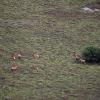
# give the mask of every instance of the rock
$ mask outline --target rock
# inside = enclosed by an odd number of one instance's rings
[[[91,9],[87,7],[82,8],[83,11],[89,13],[94,13],[94,10]]]
[[[99,12],[100,10],[96,8],[94,9],[92,9],[88,7],[83,7],[82,10],[87,13],[90,13]]]
[[[100,10],[95,8],[94,10],[95,12],[99,12]]]

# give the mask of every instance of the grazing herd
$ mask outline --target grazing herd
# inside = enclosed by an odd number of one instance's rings
[[[74,60],[78,63],[85,64],[86,63],[85,59],[83,59],[81,55],[75,52],[73,52]]]
[[[15,52],[11,54],[11,59],[14,61],[15,61],[19,59],[20,61],[22,58],[22,53],[20,52]],[[16,62],[15,62],[12,64],[11,69],[12,72],[16,72],[18,68],[18,64],[17,66]]]
[[[17,59],[21,59],[22,57],[22,53],[20,52],[16,52],[11,55],[11,59],[16,60]]]
[[[23,56],[21,52],[14,52],[11,56],[11,58],[13,61],[20,60],[24,57]],[[18,68],[18,65],[14,62],[12,65],[11,70],[12,72],[16,72]],[[34,58],[32,59],[36,59],[40,58],[40,56],[37,52],[33,52],[32,57]],[[38,72],[38,67],[34,65],[32,67],[33,70],[37,70]]]
[[[17,52],[15,52],[11,54],[11,59],[15,62],[11,65],[11,69],[9,69],[13,72],[16,72],[18,68],[18,65],[16,64],[16,60],[20,60],[24,57],[23,56],[21,51]],[[75,52],[73,52],[74,61],[77,63],[83,64],[87,63],[86,62],[82,57],[81,55]],[[36,52],[33,52],[32,55],[33,59],[39,59],[40,58],[40,54]],[[34,64],[31,68],[33,69],[31,70],[37,70],[38,72],[38,67],[35,65]],[[4,50],[5,49],[0,49],[0,52],[3,52]]]
[[[10,68],[11,71],[15,73],[18,69],[19,67],[17,63],[16,62],[16,61],[21,60],[24,58],[24,57],[21,51],[16,51],[18,52],[14,52],[10,54],[10,58],[12,62],[12,64]],[[32,54],[32,58],[35,59],[39,59],[40,58],[40,54],[36,52],[33,52]],[[34,65],[30,68],[32,68],[32,70],[37,70],[38,72],[38,66]],[[5,50],[0,48],[0,55],[2,55],[2,54]]]

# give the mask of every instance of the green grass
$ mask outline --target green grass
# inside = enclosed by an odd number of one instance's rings
[[[88,65],[78,64],[74,63],[72,53],[73,51],[80,52],[84,47],[92,45],[99,46],[100,40],[100,23],[99,19],[100,15],[99,13],[95,14],[86,14],[80,11],[81,7],[88,2],[94,1],[96,0],[72,0],[74,1],[66,0],[3,0],[0,4],[0,44],[0,48],[4,48],[6,52],[0,53],[0,100],[99,100],[100,98],[99,93],[100,95],[100,79],[99,77],[100,69],[99,65]],[[22,60],[17,60],[16,62],[19,66],[18,72],[14,75],[10,70],[11,64],[15,62],[10,59],[11,54],[15,51],[18,51],[21,50],[24,56]],[[37,52],[41,54],[40,59],[32,59],[32,52]],[[35,70],[31,70],[32,65],[37,65],[39,69],[38,72]]]

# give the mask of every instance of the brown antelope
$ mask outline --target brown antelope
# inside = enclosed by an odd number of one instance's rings
[[[38,66],[34,65],[32,66],[32,70],[34,70],[38,71]]]
[[[77,61],[81,58],[80,54],[79,54],[75,52],[73,52],[74,59]]]
[[[15,53],[11,55],[11,59],[16,60],[16,58]]]
[[[32,55],[34,59],[36,59],[40,58],[40,55],[39,54],[35,52],[36,53],[32,53],[34,54]]]
[[[15,72],[18,68],[18,65],[14,63],[13,65],[12,63],[11,71]]]
[[[20,59],[22,58],[22,55],[23,54],[19,53],[16,52],[12,54],[11,57],[13,60]]]
[[[79,62],[83,64],[87,63],[86,62],[84,59],[80,59]]]
[[[21,59],[22,58],[22,54],[20,53],[18,53],[17,56],[18,59]]]
[[[81,55],[75,52],[73,52],[74,54],[73,55],[76,62],[84,64],[86,63],[84,59],[83,59]]]

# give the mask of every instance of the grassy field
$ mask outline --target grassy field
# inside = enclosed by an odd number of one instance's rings
[[[96,1],[94,0],[0,0],[0,48],[2,48],[6,51],[0,51],[0,100],[100,100],[100,65],[78,64],[73,61],[73,51],[78,52],[82,52],[83,48],[87,46],[94,45],[98,47],[100,46],[100,13],[88,14],[82,12],[81,7],[87,4]],[[15,61],[19,67],[17,73],[12,73],[10,69],[14,61],[10,59],[11,54],[16,51],[22,51],[24,57],[20,60]],[[32,53],[37,51],[40,55],[40,59],[32,59]],[[33,64],[34,65],[38,66],[38,71],[32,69]]]

